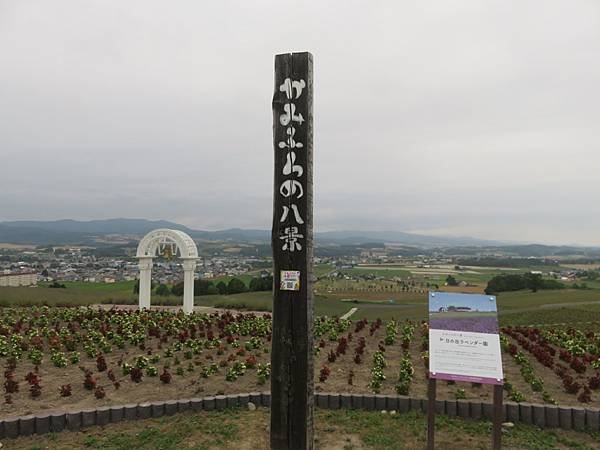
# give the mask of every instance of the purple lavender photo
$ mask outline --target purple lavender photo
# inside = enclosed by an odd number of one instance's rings
[[[429,297],[429,328],[434,329],[473,332],[496,334],[499,332],[497,316],[496,300],[494,296],[469,294],[464,294],[432,292]]]

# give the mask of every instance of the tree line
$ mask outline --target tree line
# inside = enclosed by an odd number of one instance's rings
[[[225,295],[259,291],[271,291],[273,284],[273,276],[269,275],[264,277],[253,277],[247,286],[243,281],[235,277],[226,282],[222,280],[215,284],[212,280],[201,279],[194,280],[194,296],[213,295]],[[184,282],[182,281],[170,287],[165,284],[159,284],[157,287],[153,282],[152,287],[156,295],[163,296],[167,296],[171,295],[178,296],[183,296],[184,288]],[[134,293],[139,294],[139,279],[134,286]]]
[[[533,292],[543,289],[549,290],[554,289],[561,289],[565,288],[565,284],[553,279],[545,279],[539,274],[526,273],[524,274],[509,274],[496,276],[489,281],[485,291],[487,295],[497,294],[501,292],[514,291],[529,289]]]
[[[559,266],[558,262],[553,260],[542,258],[531,258],[509,257],[505,258],[487,257],[478,257],[476,258],[457,258],[456,263],[461,266],[497,267],[524,268],[535,266]]]

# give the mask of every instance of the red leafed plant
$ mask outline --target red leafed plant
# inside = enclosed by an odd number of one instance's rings
[[[142,381],[143,374],[142,369],[141,369],[137,367],[133,367],[130,373],[130,377],[132,381],[138,383]]]
[[[331,363],[335,362],[337,358],[337,354],[332,350],[331,350],[328,355],[328,361]]]
[[[30,394],[32,398],[39,397],[41,394],[42,387],[40,386],[41,379],[38,375],[31,372],[29,372],[26,377],[25,377],[28,382],[30,386]]]
[[[18,382],[15,379],[15,375],[13,371],[6,371],[5,374],[5,381],[4,385],[6,394],[10,394],[13,393],[18,392],[19,388]]]
[[[347,348],[348,342],[348,341],[345,337],[341,337],[338,342],[338,344],[335,352],[338,356],[341,354],[345,354]]]
[[[32,398],[40,397],[42,388],[41,385],[39,383],[35,383],[30,386],[30,394]]]
[[[365,319],[361,319],[363,320],[357,322],[355,326],[355,333],[359,333],[366,325],[369,322]]]
[[[256,357],[253,355],[251,355],[246,358],[245,363],[248,368],[253,368],[256,366],[257,362]]]
[[[595,390],[599,388],[600,388],[600,374],[593,375],[595,376],[590,377],[588,384],[589,388]]]
[[[563,385],[566,391],[567,392],[573,394],[577,394],[577,393],[581,387],[579,383],[573,380],[573,378],[568,375],[563,378]]]
[[[584,362],[580,358],[574,357],[571,361],[570,366],[575,372],[580,373],[584,373],[586,370],[586,366]]]
[[[321,369],[319,377],[319,381],[321,382],[325,382],[329,376],[331,372],[330,368],[326,367],[328,366],[323,366]]]
[[[67,397],[72,395],[72,389],[70,384],[65,384],[67,385],[62,385],[60,388],[60,396],[63,397]]]
[[[96,361],[97,368],[99,372],[102,372],[106,370],[107,368],[106,360],[105,360],[104,356],[100,354],[97,358]]]
[[[586,385],[583,390],[578,397],[578,401],[582,403],[590,403],[591,401],[591,391]]]
[[[116,382],[116,377],[112,369],[111,369],[107,371],[107,376],[112,383]]]
[[[40,336],[33,336],[30,340],[29,342],[30,346],[39,350],[43,350],[43,338]]]
[[[58,335],[54,334],[48,338],[48,343],[50,348],[55,349],[59,349],[60,347],[60,339]]]
[[[559,350],[559,358],[564,361],[569,363],[572,359],[572,356],[570,352],[566,350],[561,350],[563,349]]]
[[[365,345],[366,347],[366,342],[364,337],[361,337],[359,340],[357,347],[355,348],[355,352],[357,355],[361,355],[364,353]]]
[[[34,383],[38,378],[38,377],[39,376],[32,372],[29,372],[25,377],[25,379],[30,385]]]
[[[168,384],[170,383],[172,379],[172,375],[171,374],[167,369],[166,367],[165,367],[159,378],[164,384]]]
[[[97,381],[92,375],[92,371],[88,369],[85,369],[84,382],[84,388],[88,390],[94,390],[96,386],[97,382]]]
[[[101,399],[105,397],[106,395],[105,391],[104,390],[101,386],[97,386],[94,391],[94,395],[97,399]]]

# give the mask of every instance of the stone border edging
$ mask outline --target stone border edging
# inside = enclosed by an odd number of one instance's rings
[[[200,398],[147,402],[114,406],[104,406],[96,408],[63,412],[42,412],[37,414],[17,417],[8,417],[0,420],[0,439],[62,431],[66,430],[75,431],[94,425],[102,426],[121,421],[154,418],[171,415],[186,411],[209,411],[244,406],[251,402],[257,406],[270,407],[271,397],[270,392],[254,392],[248,393],[212,396]],[[556,428],[581,431],[585,430],[600,431],[600,409],[594,408],[572,407],[525,403],[504,402],[503,407],[503,421],[520,422],[537,426],[541,428]],[[316,392],[314,396],[315,405],[322,409],[358,409],[370,411],[394,410],[400,413],[411,411],[419,411],[425,413],[427,409],[427,399],[393,395],[337,393]],[[493,404],[466,400],[437,400],[436,402],[436,413],[454,417],[478,420],[492,420]]]

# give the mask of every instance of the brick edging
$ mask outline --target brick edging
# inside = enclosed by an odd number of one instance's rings
[[[112,406],[104,406],[90,409],[55,412],[41,412],[37,414],[0,419],[0,438],[13,438],[66,430],[75,431],[94,425],[102,426],[122,421],[161,417],[187,411],[209,411],[244,406],[251,402],[257,406],[270,407],[271,397],[270,392],[252,392],[239,394],[221,395],[198,398],[149,402]],[[504,402],[503,407],[503,421],[520,422],[544,428],[553,428],[600,431],[600,409],[594,408],[572,407],[525,403]],[[358,409],[372,411],[384,410],[402,413],[410,411],[427,412],[427,399],[394,395],[335,393],[315,392],[314,397],[315,406],[324,409]],[[478,420],[482,419],[491,420],[493,404],[466,400],[436,400],[436,413],[456,417]]]

